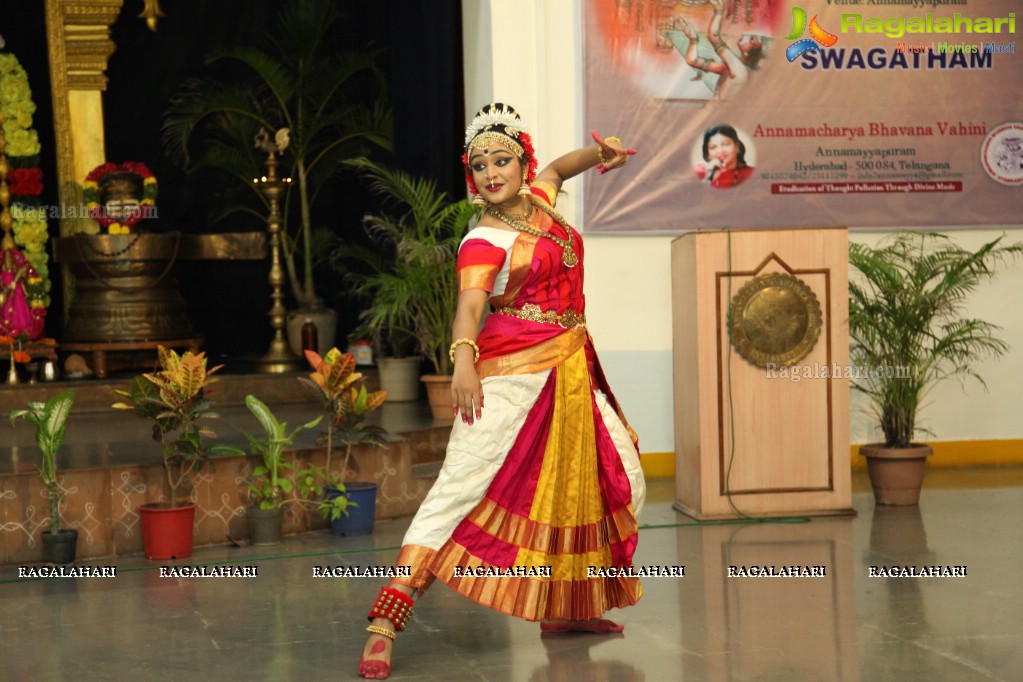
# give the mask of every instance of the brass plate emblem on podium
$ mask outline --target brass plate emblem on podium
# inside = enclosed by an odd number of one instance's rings
[[[733,298],[730,314],[731,339],[738,353],[752,364],[759,367],[792,365],[810,353],[818,339],[822,324],[822,317],[820,305],[813,291],[800,279],[784,273],[772,273],[759,276],[746,283]]]

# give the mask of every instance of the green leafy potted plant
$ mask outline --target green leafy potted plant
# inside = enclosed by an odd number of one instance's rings
[[[244,454],[242,449],[226,444],[208,445],[205,441],[217,435],[205,422],[220,416],[212,410],[212,401],[205,396],[205,390],[218,380],[211,376],[223,366],[208,369],[205,354],[189,352],[180,355],[173,350],[159,346],[158,351],[160,370],[134,377],[128,390],[114,390],[124,401],[113,404],[114,409],[127,410],[153,423],[153,439],[160,442],[170,495],[167,502],[146,504],[139,508],[146,556],[153,559],[183,558],[191,555],[194,517],[196,505],[186,498],[185,484],[216,456]]]
[[[66,422],[74,403],[75,393],[67,389],[51,397],[44,403],[31,401],[26,408],[12,410],[9,416],[12,424],[22,417],[35,428],[36,442],[42,456],[38,469],[42,482],[46,486],[49,503],[49,530],[42,533],[43,555],[44,563],[65,564],[73,562],[76,554],[77,530],[60,528],[60,505],[66,499],[58,482],[56,455],[65,438],[66,432]]]
[[[885,443],[861,446],[860,453],[866,457],[876,501],[880,504],[917,504],[927,458],[934,450],[929,446],[912,442],[916,432],[924,430],[917,426],[917,410],[929,390],[944,379],[973,377],[986,387],[975,366],[980,359],[1001,356],[1009,346],[995,335],[996,325],[966,316],[966,300],[980,282],[994,277],[996,264],[1023,252],[1023,244],[1001,246],[1002,236],[972,251],[960,247],[943,234],[902,232],[875,248],[856,243],[850,244],[849,261],[861,277],[850,279],[849,323],[851,358],[858,371],[852,387],[866,395],[878,417]]]
[[[267,405],[252,395],[246,395],[245,405],[264,429],[264,435],[258,436],[247,433],[252,453],[261,457],[262,463],[253,468],[252,475],[254,482],[248,486],[257,504],[247,510],[250,538],[253,545],[271,545],[280,541],[282,530],[282,514],[283,506],[295,488],[287,473],[294,471],[294,466],[284,459],[285,448],[293,443],[295,435],[302,430],[314,428],[322,420],[321,416],[288,432],[287,423],[279,421]]]
[[[300,0],[283,4],[278,20],[272,23],[262,45],[219,49],[207,57],[207,63],[242,66],[233,80],[206,78],[189,80],[172,100],[164,125],[164,139],[169,153],[191,170],[211,168],[225,174],[243,199],[223,202],[215,220],[241,211],[265,220],[267,200],[254,186],[253,178],[264,175],[265,158],[252,144],[262,130],[273,134],[286,128],[290,143],[280,157],[281,173],[292,178],[282,203],[284,265],[299,311],[291,315],[300,329],[304,319],[324,311],[313,273],[338,240],[332,229],[315,227],[314,208],[317,198],[330,196],[329,182],[338,176],[342,160],[368,153],[371,148],[391,150],[392,115],[375,52],[337,48],[337,23],[342,20],[337,4],[326,0]],[[330,335],[320,328],[319,339],[323,342]]]
[[[323,498],[319,508],[325,519],[331,522],[332,531],[336,534],[352,535],[372,532],[378,483],[372,482],[345,482],[354,449],[359,446],[378,447],[383,446],[385,431],[381,426],[367,423],[367,415],[381,406],[387,397],[386,391],[368,392],[362,382],[362,374],[355,372],[356,360],[352,353],[342,353],[333,347],[323,358],[308,349],[305,353],[314,371],[307,377],[300,377],[299,381],[319,400],[327,416],[326,451],[325,467],[321,468],[314,465],[300,473],[300,482],[306,495],[317,494]],[[335,445],[345,446],[345,454],[340,473],[333,471],[332,454]],[[358,510],[357,516],[350,518],[350,507]]]
[[[450,379],[453,370],[448,353],[458,294],[456,267],[458,247],[479,210],[466,199],[454,201],[438,190],[434,181],[415,177],[364,159],[346,162],[370,178],[371,188],[385,199],[384,212],[364,217],[364,224],[370,235],[381,245],[394,253],[393,260],[367,274],[348,276],[356,294],[368,302],[359,319],[371,331],[391,334],[402,331],[413,335],[419,350],[431,363],[435,374],[422,377],[431,395],[435,418],[450,420]]]

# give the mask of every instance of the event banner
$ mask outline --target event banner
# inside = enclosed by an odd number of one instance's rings
[[[586,176],[585,229],[591,232],[683,232],[697,229],[848,226],[922,229],[937,226],[1021,225],[1023,212],[1023,60],[1016,34],[1023,23],[1015,0],[582,0],[585,127],[606,136],[617,135],[638,152],[625,172]]]

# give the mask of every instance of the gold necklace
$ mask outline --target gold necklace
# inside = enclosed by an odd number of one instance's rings
[[[568,239],[564,240],[553,235],[535,228],[516,217],[510,216],[494,206],[488,207],[488,212],[514,229],[539,237],[549,239],[563,248],[562,261],[566,267],[573,268],[578,262],[578,258],[573,248],[573,234],[571,229],[560,215],[552,209],[539,202],[531,202],[530,219],[533,214],[533,207],[539,208],[564,227],[568,235]]]

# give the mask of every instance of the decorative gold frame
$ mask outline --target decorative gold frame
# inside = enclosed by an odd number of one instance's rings
[[[83,220],[81,182],[90,169],[105,161],[102,94],[108,84],[105,71],[109,57],[117,48],[110,38],[110,27],[121,12],[123,0],[46,0],[46,17],[56,148],[58,192],[61,205],[60,235],[65,236],[78,231],[78,222]]]

